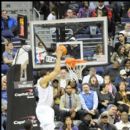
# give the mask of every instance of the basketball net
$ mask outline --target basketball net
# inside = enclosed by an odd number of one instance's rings
[[[67,58],[65,62],[67,69],[68,69],[71,80],[73,80],[73,79],[77,81],[75,82],[79,82],[79,79],[82,80],[82,73],[83,69],[87,66],[84,64],[82,64],[86,62],[86,61],[78,59],[71,58]]]

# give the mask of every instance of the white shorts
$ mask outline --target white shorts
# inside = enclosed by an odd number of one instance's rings
[[[37,106],[36,110],[36,114],[38,119],[40,123],[40,127],[44,130],[54,130],[55,126],[54,121],[54,110],[49,106]]]

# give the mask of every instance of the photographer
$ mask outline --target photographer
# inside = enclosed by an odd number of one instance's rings
[[[92,115],[89,113],[85,113],[83,117],[82,123],[80,124],[79,125],[79,130],[101,130],[97,123],[92,119]]]

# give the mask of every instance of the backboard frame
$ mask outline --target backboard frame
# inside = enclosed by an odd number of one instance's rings
[[[44,21],[31,21],[30,24],[31,39],[32,47],[32,51],[33,67],[34,69],[51,68],[53,68],[55,66],[55,62],[54,64],[36,64],[35,61],[35,47],[36,47],[34,42],[35,40],[34,32],[35,30],[34,28],[37,26],[43,26],[45,28],[47,26],[48,26],[55,27],[51,25],[55,25],[62,24],[66,25],[67,23],[74,24],[89,22],[89,23],[96,22],[101,22],[103,26],[103,31],[102,38],[103,42],[102,40],[104,51],[104,55],[103,59],[105,60],[101,61],[88,61],[86,64],[86,66],[92,66],[103,65],[108,64],[108,44],[107,46],[108,38],[108,28],[107,17],[93,17],[91,18],[83,18],[67,19],[60,19],[56,20]],[[65,64],[62,64],[62,66],[65,66]],[[63,42],[67,42],[69,41],[65,41]],[[58,40],[57,44],[59,42]],[[84,46],[84,43],[83,44]]]

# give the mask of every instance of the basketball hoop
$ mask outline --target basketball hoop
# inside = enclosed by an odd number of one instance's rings
[[[66,66],[69,72],[71,80],[73,80],[73,79],[77,81],[75,82],[78,82],[80,78],[82,81],[82,72],[83,70],[86,66],[87,65],[83,63],[86,63],[86,61],[79,59],[71,58],[67,58],[65,61]]]

